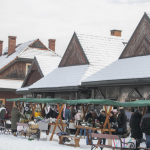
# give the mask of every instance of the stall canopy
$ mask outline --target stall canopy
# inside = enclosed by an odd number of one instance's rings
[[[22,102],[37,103],[58,103],[63,104],[61,103],[66,103],[66,100],[58,98],[43,98],[39,99],[33,98],[17,98],[15,99],[6,99],[6,101],[13,101]]]
[[[136,100],[138,101],[126,102],[120,102],[120,106],[123,107],[141,107],[150,106],[150,100]]]
[[[106,99],[79,99],[77,100],[69,100],[68,99],[67,104],[73,105],[80,104],[92,104],[107,105],[116,106],[120,106],[120,103],[112,100]]]

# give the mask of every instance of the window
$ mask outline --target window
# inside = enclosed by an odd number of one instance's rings
[[[4,104],[5,106],[5,99],[0,99],[0,104]]]
[[[31,64],[27,63],[26,66],[26,74],[27,74],[31,66]]]

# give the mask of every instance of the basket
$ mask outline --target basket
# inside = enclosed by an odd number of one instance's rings
[[[7,124],[6,122],[5,127],[6,128],[10,129],[11,128],[11,124]]]

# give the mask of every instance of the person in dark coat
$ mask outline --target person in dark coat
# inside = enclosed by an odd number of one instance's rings
[[[90,112],[87,113],[86,117],[85,118],[87,122],[89,118],[92,118],[92,114],[94,113],[94,108],[92,108]]]
[[[118,122],[117,121],[116,117],[114,117],[114,112],[112,110],[110,114],[109,117],[110,115],[109,122],[112,123],[113,122],[114,123]]]
[[[138,142],[141,138],[142,140],[143,135],[142,131],[140,127],[140,123],[142,118],[142,116],[138,109],[135,109],[135,111],[133,115],[132,114],[132,118],[130,122],[131,132],[131,137],[137,140]],[[136,146],[138,147],[140,143],[137,142]]]
[[[6,112],[6,109],[3,103],[2,106],[0,109],[0,119],[4,120]]]
[[[119,109],[119,114],[117,119],[118,125],[118,134],[121,135],[125,135],[123,134],[127,133],[127,115],[126,117],[125,112],[123,108]]]
[[[21,113],[19,111],[18,106],[14,105],[11,113],[11,128],[13,135],[16,135],[17,127],[17,122],[19,122],[21,115]]]
[[[140,125],[142,132],[144,132],[146,135],[146,142],[147,148],[150,148],[150,106],[148,106],[147,109],[147,113],[142,117]]]
[[[104,110],[102,109],[100,112],[100,113],[99,117],[96,118],[100,121],[98,122],[103,122],[104,123],[106,119],[106,115]]]

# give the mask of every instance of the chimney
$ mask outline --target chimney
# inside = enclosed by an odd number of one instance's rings
[[[55,53],[55,43],[56,39],[49,39],[49,43],[48,48],[54,51]]]
[[[0,57],[2,55],[3,45],[3,41],[0,41]]]
[[[113,29],[115,30],[110,30],[111,32],[111,36],[117,36],[121,37],[121,32],[123,31],[119,30],[117,30]]]
[[[8,45],[8,55],[10,55],[15,52],[16,46],[16,38],[18,37],[12,36],[7,37],[9,38]]]

